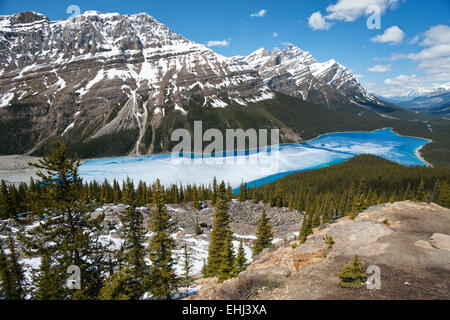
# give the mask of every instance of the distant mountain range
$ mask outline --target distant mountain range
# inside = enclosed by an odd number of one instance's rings
[[[322,63],[316,61],[312,55],[292,45],[271,51],[260,49],[246,57],[223,57],[205,46],[189,40],[174,32],[147,14],[123,15],[116,13],[105,14],[88,10],[75,20],[51,21],[43,15],[35,12],[24,12],[8,16],[0,16],[0,154],[22,153],[43,154],[55,139],[65,139],[70,149],[87,156],[124,155],[147,154],[171,150],[170,134],[173,129],[184,127],[191,130],[193,121],[203,119],[207,126],[219,128],[252,127],[257,124],[263,127],[277,127],[283,130],[282,141],[297,141],[318,133],[352,127],[365,129],[368,119],[397,118],[413,119],[416,115],[379,99],[365,89],[346,67],[333,60]],[[319,119],[309,120],[311,114],[322,115]]]
[[[382,99],[390,102],[415,112],[426,113],[446,118],[450,118],[450,83],[432,89],[426,90],[418,90],[412,91],[405,96],[384,98]]]

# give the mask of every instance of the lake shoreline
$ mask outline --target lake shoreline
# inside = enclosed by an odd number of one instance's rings
[[[4,179],[6,183],[17,185],[24,182],[28,184],[30,177],[37,178],[36,169],[28,165],[29,162],[37,162],[41,157],[34,157],[23,155],[9,155],[7,156],[0,156],[0,179]],[[327,135],[349,133],[372,133],[377,131],[389,129],[398,136],[419,139],[432,143],[432,140],[426,138],[402,135],[398,133],[391,127],[387,127],[370,131],[355,131],[337,132],[323,133],[314,138],[297,142],[285,143],[279,145],[280,148],[291,145],[307,143]],[[83,164],[92,161],[106,159],[117,159],[134,158],[159,155],[154,153],[153,155],[143,155],[139,156],[135,155],[131,156],[102,157],[85,159],[80,159],[80,163]],[[423,145],[414,150],[414,154],[424,165],[433,166],[432,164],[425,160],[420,150],[426,145]],[[169,156],[169,152],[164,154],[158,154]]]

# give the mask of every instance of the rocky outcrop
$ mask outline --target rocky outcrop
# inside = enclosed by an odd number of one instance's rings
[[[303,244],[293,241],[279,244],[273,248],[265,251],[250,264],[245,271],[236,278],[219,284],[213,279],[203,279],[198,282],[202,287],[197,295],[189,299],[371,299],[448,299],[450,284],[450,254],[447,250],[450,238],[446,233],[450,224],[450,210],[434,204],[403,202],[373,206],[362,213],[354,220],[344,218],[315,230],[313,235]],[[364,286],[359,289],[345,289],[340,287],[337,274],[355,255],[360,256],[366,267],[370,265],[378,265],[381,271],[381,290],[369,290]],[[336,243],[330,247],[324,241],[331,235]],[[430,239],[426,241],[421,238]]]
[[[450,252],[450,235],[436,233],[431,236],[430,241],[429,241],[432,246],[438,249],[445,250]]]

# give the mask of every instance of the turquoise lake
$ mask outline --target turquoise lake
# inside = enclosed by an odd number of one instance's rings
[[[308,141],[281,145],[270,153],[259,151],[252,151],[245,154],[232,157],[219,156],[202,159],[173,159],[171,154],[163,154],[133,157],[106,158],[86,161],[81,166],[79,172],[84,181],[94,181],[101,182],[105,179],[122,181],[129,177],[136,182],[140,180],[152,183],[159,178],[164,185],[177,184],[210,184],[215,176],[220,181],[229,182],[234,189],[242,182],[247,182],[250,186],[263,184],[269,181],[274,181],[288,174],[295,172],[315,169],[343,162],[357,155],[364,154],[376,155],[406,166],[427,165],[414,152],[430,142],[425,139],[398,135],[390,129],[382,129],[371,132],[328,133]]]

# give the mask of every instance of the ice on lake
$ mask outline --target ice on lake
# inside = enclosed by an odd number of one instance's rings
[[[269,153],[265,152],[253,153],[231,157],[217,157],[201,159],[184,159],[172,158],[170,154],[163,154],[133,157],[106,158],[86,161],[81,166],[79,172],[85,182],[96,181],[101,183],[105,179],[122,181],[129,177],[137,182],[141,180],[151,184],[158,178],[163,185],[180,184],[210,184],[214,176],[219,181],[225,181],[230,183],[233,188],[237,187],[243,182],[254,183],[260,185],[267,181],[272,181],[290,173],[323,167],[342,162],[360,154],[369,154],[376,155],[401,164],[410,166],[417,165],[426,165],[414,152],[429,141],[425,139],[401,136],[389,129],[383,129],[369,132],[329,133],[312,140],[298,143],[280,145],[278,150],[273,150]]]

